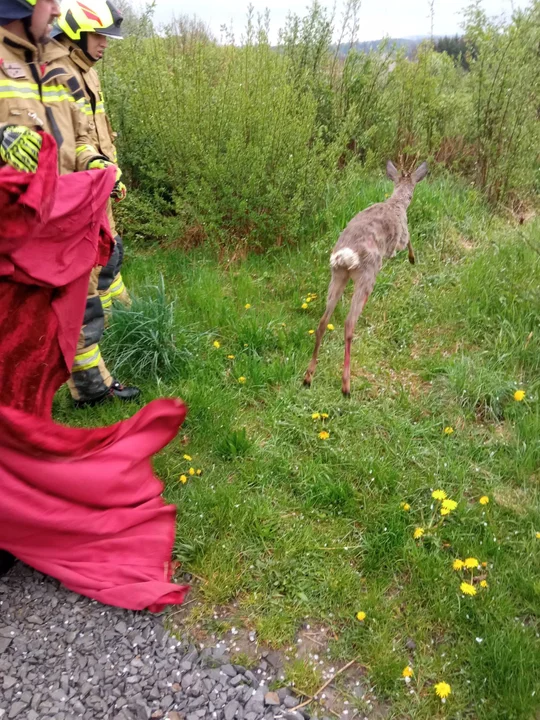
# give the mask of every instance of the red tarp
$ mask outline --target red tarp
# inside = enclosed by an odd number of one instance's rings
[[[44,135],[38,171],[35,175],[19,173],[5,166],[0,173],[0,546],[35,568],[60,580],[70,589],[108,604],[139,610],[146,608],[159,612],[165,605],[182,602],[188,588],[171,583],[171,556],[175,531],[175,507],[165,505],[161,497],[162,485],[152,472],[151,457],[174,438],[187,413],[180,400],[162,400],[151,403],[129,420],[109,428],[73,429],[54,424],[50,416],[53,394],[68,376],[83,316],[90,269],[107,261],[111,239],[104,209],[114,182],[114,170],[88,172],[56,177],[56,147],[49,135]]]

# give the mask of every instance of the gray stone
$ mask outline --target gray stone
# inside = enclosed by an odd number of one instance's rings
[[[225,708],[224,713],[225,720],[233,720],[239,708],[239,703],[235,700],[233,700],[227,704]]]
[[[191,674],[186,674],[182,679],[181,684],[183,689],[186,690],[194,683],[194,676]]]
[[[8,718],[15,718],[27,708],[27,704],[23,702],[17,701],[12,704],[9,710]]]
[[[267,661],[272,665],[275,670],[279,670],[283,667],[284,663],[282,655],[278,652],[272,651],[267,656]]]
[[[247,670],[244,674],[246,679],[250,682],[251,685],[256,685],[257,683],[257,679],[253,673],[249,670]]]
[[[284,698],[283,703],[286,708],[290,709],[296,707],[299,703],[298,699],[292,696],[288,696]]]
[[[6,709],[0,712],[0,720],[151,720],[265,720],[280,720],[283,712],[291,709],[290,693],[282,689],[276,695],[290,707],[264,704],[267,695],[271,703],[275,698],[266,685],[257,686],[262,676],[229,661],[225,645],[200,650],[184,641],[179,642],[164,629],[162,618],[103,606],[64,589],[56,582],[18,564],[10,574],[9,587],[2,595],[0,639],[0,700]],[[273,670],[271,652],[262,666]],[[290,720],[305,720],[306,714],[299,717]]]
[[[17,682],[16,678],[11,677],[6,675],[3,680],[3,688],[4,690],[8,690],[14,686]]]

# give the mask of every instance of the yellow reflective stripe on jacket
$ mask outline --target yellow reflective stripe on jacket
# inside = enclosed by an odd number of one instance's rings
[[[112,306],[112,297],[111,292],[108,292],[100,296],[101,303],[103,309],[106,310],[110,309]]]
[[[94,147],[89,145],[81,145],[76,148],[76,155],[79,155],[84,152],[92,152],[96,154],[98,154],[97,153]]]
[[[88,370],[99,365],[101,358],[101,353],[98,345],[94,349],[85,353],[77,354],[75,357],[72,369],[72,373]]]
[[[120,296],[125,290],[125,285],[120,274],[113,282],[110,287],[110,293],[113,298]]]
[[[72,102],[76,102],[75,101],[71,94],[64,86],[49,86],[45,85],[42,87],[43,97],[44,102],[60,102],[66,100]]]
[[[95,112],[95,114],[103,114],[105,113],[105,109],[103,101],[99,101],[97,104]]]
[[[0,98],[20,98],[41,101],[41,98],[39,94],[39,88],[37,84],[28,81],[14,82],[10,80],[0,80]]]
[[[0,80],[0,98],[17,98],[37,100],[39,102],[43,99],[44,102],[49,102],[73,101],[72,97],[65,87],[61,86],[52,86],[42,85],[42,97],[40,96],[38,84],[26,81],[14,82],[10,80]]]

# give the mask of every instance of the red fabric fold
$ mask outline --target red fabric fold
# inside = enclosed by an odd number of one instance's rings
[[[159,400],[150,404],[130,419],[111,427],[92,430],[73,429],[59,426],[49,419],[40,419],[10,408],[0,408],[0,486],[2,490],[0,509],[0,546],[31,566],[58,579],[70,589],[105,603],[135,610],[149,609],[159,612],[166,604],[183,602],[187,588],[170,583],[170,562],[175,536],[175,506],[165,505],[161,497],[162,485],[153,473],[149,458],[174,438],[187,413],[184,406],[179,400]]]
[[[151,457],[175,437],[185,417],[186,409],[180,400],[162,400],[149,404],[130,419],[108,428],[75,429],[57,425],[50,417],[53,395],[68,375],[84,313],[89,274],[94,264],[105,264],[112,244],[105,209],[114,181],[114,169],[58,177],[56,170],[56,144],[45,134],[37,173],[23,174],[4,166],[0,170],[0,546],[35,568],[60,580],[70,589],[108,604],[139,610],[146,608],[158,612],[168,604],[182,602],[188,588],[171,583],[171,557],[175,533],[175,508],[162,502],[163,487],[152,471]]]

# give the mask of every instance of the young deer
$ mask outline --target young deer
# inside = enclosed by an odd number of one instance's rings
[[[394,192],[388,200],[374,205],[356,215],[341,234],[333,250],[330,261],[332,275],[329,289],[326,309],[317,329],[314,353],[304,379],[304,385],[311,386],[317,363],[317,359],[322,339],[333,312],[348,282],[352,277],[354,288],[350,311],[345,322],[345,355],[342,382],[342,391],[345,396],[350,397],[350,369],[351,347],[356,323],[374,287],[377,275],[382,266],[383,258],[395,256],[398,251],[408,247],[409,261],[414,265],[415,259],[407,224],[407,209],[412,199],[415,186],[428,175],[428,166],[425,162],[412,173],[406,172],[399,173],[390,160],[387,164],[387,175],[395,184]]]

